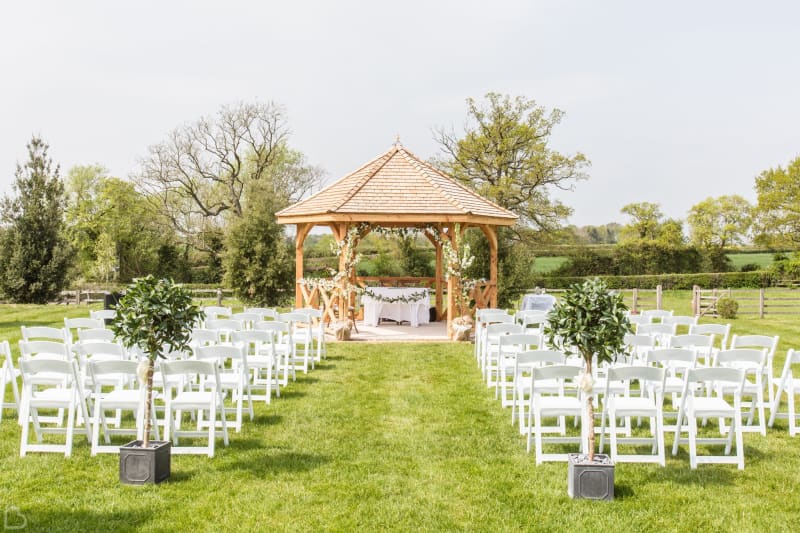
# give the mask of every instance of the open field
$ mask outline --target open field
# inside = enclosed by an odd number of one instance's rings
[[[789,439],[785,422],[779,421],[766,437],[746,433],[746,470],[740,471],[729,465],[705,465],[691,471],[685,447],[662,468],[654,465],[619,464],[616,473],[617,500],[607,503],[570,500],[566,494],[566,464],[548,463],[537,467],[505,410],[481,381],[469,344],[399,344],[331,343],[327,360],[309,375],[301,375],[270,405],[256,403],[256,421],[246,423],[241,434],[232,434],[230,448],[219,446],[216,458],[173,456],[172,481],[158,487],[119,486],[116,455],[90,457],[88,445],[77,438],[73,458],[50,453],[18,457],[20,431],[8,409],[0,426],[0,504],[18,508],[32,531],[116,531],[383,530],[702,531],[792,531],[800,521],[800,492],[795,476],[800,469],[800,438]],[[1,306],[0,339],[18,340],[20,324],[60,324],[64,316],[86,316],[85,306]],[[788,347],[800,347],[795,318],[733,320],[735,333],[781,334],[778,367]],[[688,314],[688,292],[665,292],[665,307]]]

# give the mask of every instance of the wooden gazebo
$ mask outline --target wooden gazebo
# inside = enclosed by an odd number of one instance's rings
[[[437,317],[443,316],[444,309],[443,300],[444,286],[442,241],[453,242],[457,224],[461,231],[469,227],[479,227],[488,240],[490,252],[490,279],[482,286],[476,287],[474,296],[480,307],[497,307],[497,244],[496,227],[514,225],[518,216],[482,197],[420,159],[398,143],[383,154],[313,195],[277,213],[277,222],[283,224],[296,224],[296,306],[301,307],[311,304],[312,296],[302,282],[303,272],[303,244],[310,230],[315,226],[329,226],[337,242],[342,242],[351,227],[365,225],[393,228],[401,227],[421,229],[436,248],[436,269],[435,288]],[[454,288],[452,278],[448,283],[448,331],[454,318]]]

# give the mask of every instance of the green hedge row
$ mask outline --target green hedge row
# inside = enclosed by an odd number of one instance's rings
[[[619,289],[654,289],[660,284],[664,290],[690,290],[696,285],[704,289],[719,288],[757,288],[774,286],[777,280],[772,272],[762,270],[758,271],[744,272],[708,273],[644,275],[632,276],[597,276],[605,281],[610,288]],[[536,286],[552,289],[565,289],[592,276],[586,277],[542,277],[536,280]],[[525,289],[514,289],[513,292],[518,293],[528,292],[530,288]]]

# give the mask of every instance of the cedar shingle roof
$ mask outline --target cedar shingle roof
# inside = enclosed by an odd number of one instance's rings
[[[420,159],[400,145],[395,145],[385,153],[315,194],[277,213],[278,223],[349,221],[386,222],[467,222],[502,225],[513,225],[518,217],[513,213],[480,196]]]

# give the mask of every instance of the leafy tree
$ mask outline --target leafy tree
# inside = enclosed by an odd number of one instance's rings
[[[321,171],[307,164],[302,154],[288,147],[289,130],[283,108],[275,104],[241,103],[237,105],[222,107],[215,117],[204,117],[195,123],[174,130],[165,141],[150,147],[148,156],[143,159],[139,182],[141,189],[156,203],[166,225],[174,229],[184,241],[199,250],[213,252],[208,246],[224,233],[226,218],[235,221],[245,214],[245,195],[250,182],[267,181],[279,202],[283,203],[299,199],[319,183]]]
[[[779,166],[774,169],[769,169],[763,172],[756,178],[755,185],[758,201],[755,209],[756,219],[756,242],[768,246],[794,248],[800,246],[800,156],[789,163],[786,168]]]
[[[620,241],[645,240],[656,240],[658,236],[663,216],[659,205],[655,203],[645,202],[627,204],[622,207],[621,212],[630,216],[632,220],[630,224],[624,226],[620,232]]]
[[[157,251],[161,245],[174,243],[174,235],[156,223],[156,214],[147,200],[130,182],[107,176],[107,172],[102,166],[74,166],[68,173],[67,185],[68,199],[66,215],[69,237],[75,252],[78,271],[81,276],[88,279],[97,276],[94,267],[97,257],[97,240],[105,233],[115,249],[119,280],[126,281],[157,271]]]
[[[106,233],[101,233],[95,244],[95,257],[94,270],[96,278],[104,281],[107,283],[115,279],[118,267],[117,262],[116,246],[111,237]]]
[[[440,129],[436,130],[435,136],[446,157],[435,161],[439,167],[497,204],[518,214],[522,225],[538,229],[553,230],[571,213],[571,209],[550,197],[552,189],[571,189],[575,181],[587,178],[584,169],[590,164],[584,154],[564,155],[549,147],[550,136],[565,114],[557,108],[549,112],[534,101],[521,96],[513,98],[495,93],[488,93],[483,104],[471,98],[467,99],[467,123],[463,136]]]
[[[225,280],[236,292],[238,296],[246,301],[271,306],[280,304],[290,293],[294,285],[294,273],[293,248],[284,236],[284,227],[275,222],[275,204],[269,200],[273,190],[263,184],[252,184],[248,191],[247,206],[247,216],[234,221],[229,228],[226,238],[226,251],[223,257],[225,272]]]
[[[716,198],[710,197],[693,206],[690,210],[687,220],[690,226],[691,240],[697,246],[708,249],[713,248],[723,249],[730,246],[744,244],[752,222],[752,207],[746,199],[738,195],[729,195]]]
[[[47,154],[49,146],[40,138],[34,136],[27,146],[29,158],[24,166],[17,165],[13,187],[15,196],[5,196],[1,204],[0,220],[5,228],[0,245],[0,288],[6,296],[19,303],[45,303],[58,295],[65,285],[70,259],[69,245],[64,235],[64,187],[59,175],[59,165],[54,166]]]

